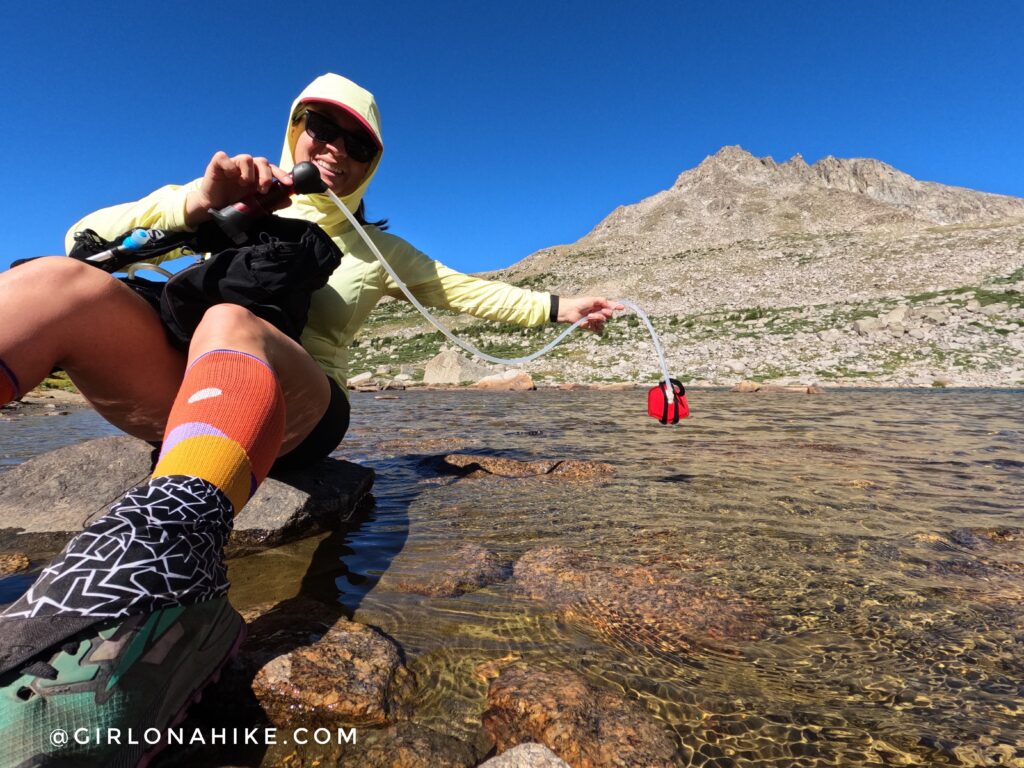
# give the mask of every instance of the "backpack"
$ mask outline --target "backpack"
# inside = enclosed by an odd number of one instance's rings
[[[192,336],[207,309],[217,304],[230,303],[244,307],[273,325],[292,339],[298,341],[306,322],[313,292],[324,286],[333,271],[340,265],[342,254],[333,241],[319,226],[302,220],[271,216],[259,218],[249,231],[249,243],[237,245],[221,231],[215,222],[206,222],[190,237],[185,238],[174,232],[174,247],[186,246],[196,251],[213,255],[178,272],[162,283],[131,277],[124,281],[150,301],[158,311],[172,345],[185,352]],[[88,231],[76,234],[76,244],[69,255],[80,260],[110,247],[110,243]],[[142,251],[134,259],[144,259],[155,254]],[[131,233],[126,233],[113,242],[121,242]],[[114,271],[112,264],[99,267]]]

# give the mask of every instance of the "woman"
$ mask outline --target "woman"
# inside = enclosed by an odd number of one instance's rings
[[[232,520],[276,461],[293,467],[317,461],[336,447],[348,425],[346,349],[370,312],[383,295],[405,298],[327,195],[299,196],[279,214],[317,223],[334,239],[344,257],[325,288],[315,293],[300,345],[242,307],[223,303],[206,311],[185,357],[168,343],[156,313],[144,299],[102,271],[67,257],[38,259],[0,276],[0,405],[34,387],[55,365],[63,368],[101,416],[130,434],[163,444],[152,478],[115,503],[106,515],[73,539],[27,593],[0,616],[0,733],[14,763],[55,749],[36,741],[42,723],[64,728],[74,711],[81,727],[160,728],[170,722],[239,644],[244,624],[228,602],[222,553]],[[350,210],[361,213],[363,197],[383,154],[379,114],[372,93],[335,74],[315,79],[292,104],[279,168],[263,158],[216,153],[201,178],[181,187],[165,186],[142,200],[98,211],[77,223],[68,235],[89,227],[108,240],[134,227],[169,229],[195,228],[215,210],[287,178],[286,169],[309,160]],[[370,225],[369,235],[421,303],[526,326],[586,319],[596,333],[619,306],[597,297],[559,298],[457,273],[421,254],[401,239]],[[145,746],[92,744],[64,747],[59,756],[84,764],[141,759]],[[95,669],[87,684],[59,686],[68,672],[81,676],[81,669]],[[158,653],[159,665],[145,662]]]

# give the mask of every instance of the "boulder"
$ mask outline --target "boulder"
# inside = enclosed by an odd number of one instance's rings
[[[550,546],[530,551],[516,563],[514,570],[515,587],[521,594],[546,602],[567,620],[586,625],[615,643],[642,647],[660,653],[686,653],[695,646],[711,647],[730,653],[737,644],[759,639],[766,634],[769,626],[769,614],[754,602],[725,588],[714,586],[691,574],[683,573],[679,563],[632,564],[617,563],[559,546]]]
[[[478,768],[570,768],[569,764],[564,761],[548,748],[541,744],[529,742],[520,744],[481,764]]]
[[[362,743],[369,727],[386,727],[408,716],[413,680],[403,663],[401,649],[380,631],[346,619],[339,604],[298,596],[280,602],[260,605],[241,611],[249,631],[236,657],[226,665],[218,679],[204,691],[200,702],[190,708],[185,726],[202,730],[277,726],[281,731],[302,727],[308,729],[309,740],[305,746],[280,740],[268,750],[263,765],[315,766],[340,764],[342,757],[351,757],[358,744],[313,743],[315,729],[359,729],[357,742]],[[172,748],[165,761],[170,765],[252,765],[250,754],[230,741],[215,763],[191,759],[189,748]],[[365,766],[392,765],[388,763],[357,762]],[[464,768],[459,761],[451,768]]]
[[[427,385],[455,385],[474,382],[492,373],[493,369],[481,365],[452,350],[447,350],[438,354],[427,363],[424,373],[423,383]]]
[[[943,306],[927,306],[911,308],[908,313],[908,318],[924,320],[932,323],[939,324],[944,323],[949,317],[949,310]]]
[[[351,389],[369,384],[374,379],[374,374],[371,372],[363,372],[347,379],[346,386]]]
[[[545,745],[570,765],[591,768],[668,768],[678,765],[676,748],[666,729],[641,705],[590,684],[577,674],[567,671],[536,671],[523,668],[513,668],[505,671],[490,685],[487,699],[488,707],[482,717],[483,725],[501,752],[524,742],[537,742]]]
[[[872,333],[884,329],[884,323],[877,317],[866,317],[854,321],[853,326],[854,330],[861,336],[867,336]]]
[[[155,451],[148,443],[123,435],[97,439],[66,447],[30,459],[0,476],[0,529],[4,534],[0,548],[53,553],[61,549],[69,538],[106,512],[111,504],[150,476]],[[283,473],[267,480],[234,521],[234,528],[226,550],[229,557],[273,547],[331,527],[349,518],[360,500],[372,489],[374,471],[349,462],[327,459],[310,468]]]
[[[252,690],[271,722],[280,727],[296,726],[323,727],[337,726],[352,727],[380,726],[395,721],[399,709],[395,703],[395,690],[409,682],[409,675],[401,661],[401,654],[393,642],[371,627],[341,618],[315,641],[270,659],[260,667],[252,681]]]
[[[537,388],[530,375],[523,371],[514,369],[480,378],[475,384],[475,388],[483,389],[508,390],[515,391],[529,391]]]
[[[995,303],[980,307],[978,311],[983,315],[987,317],[990,317],[1005,313],[1009,310],[1009,304],[1002,302],[998,303]]]
[[[885,326],[902,325],[907,318],[908,308],[900,305],[879,318]]]

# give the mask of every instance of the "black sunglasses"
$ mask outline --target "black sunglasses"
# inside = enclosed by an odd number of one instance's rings
[[[305,131],[314,140],[325,143],[335,143],[340,137],[344,144],[345,150],[349,157],[358,162],[365,163],[372,161],[377,154],[378,148],[375,141],[364,131],[355,132],[344,129],[323,115],[311,109],[307,109],[298,115],[297,120],[305,119]]]

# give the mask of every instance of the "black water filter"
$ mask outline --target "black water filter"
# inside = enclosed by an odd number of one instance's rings
[[[210,210],[211,214],[224,233],[236,244],[244,244],[248,238],[247,232],[256,220],[271,214],[282,200],[294,194],[306,194],[323,193],[328,189],[314,163],[303,162],[296,165],[291,173],[292,185],[285,185],[275,179],[270,189],[264,194],[251,196],[219,210]]]

